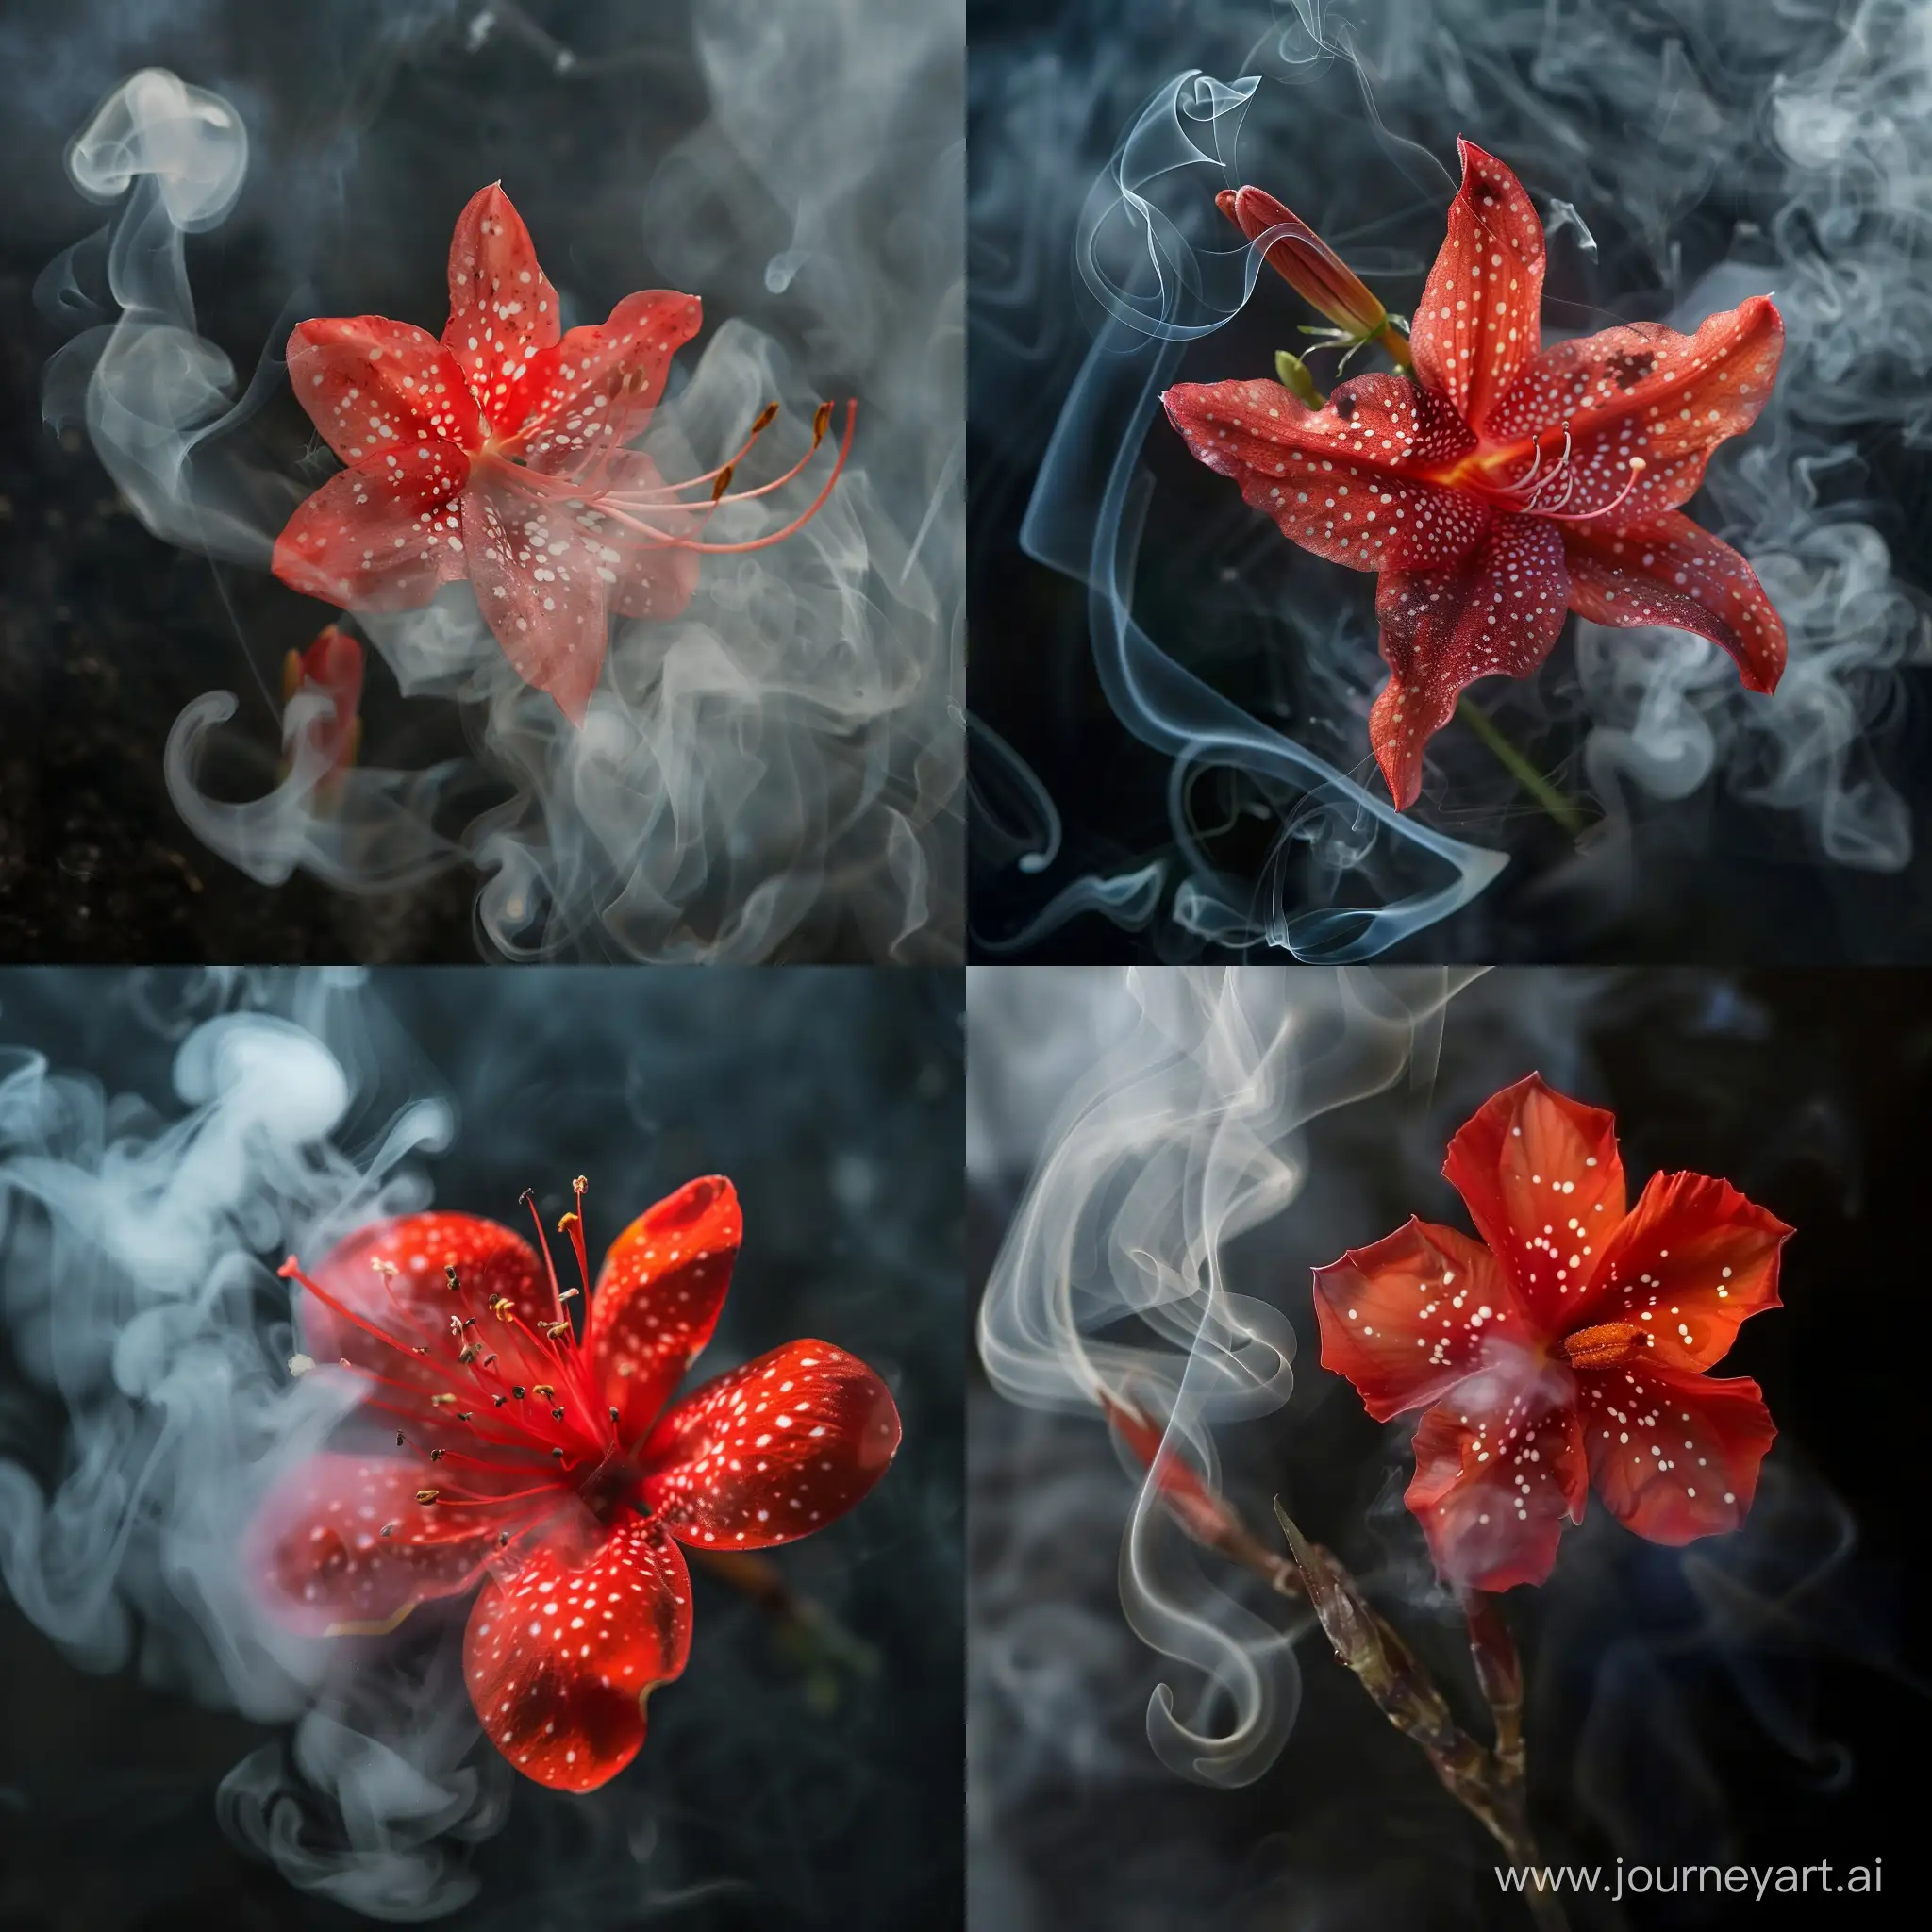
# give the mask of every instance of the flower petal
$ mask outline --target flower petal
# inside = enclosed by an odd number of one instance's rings
[[[1544,520],[1506,512],[1492,515],[1482,541],[1458,562],[1436,571],[1388,571],[1376,591],[1382,654],[1393,673],[1371,709],[1371,742],[1394,803],[1405,810],[1420,793],[1423,754],[1428,740],[1451,720],[1461,690],[1487,675],[1526,676],[1549,656],[1565,622],[1569,585],[1558,527]]]
[[[521,489],[513,478],[492,468],[462,500],[463,534],[477,604],[511,665],[525,683],[550,693],[573,724],[581,726],[608,651],[609,599],[616,573],[601,559],[602,541],[585,523],[585,509]]]
[[[1552,1568],[1564,1523],[1580,1521],[1588,1492],[1589,1471],[1576,1413],[1564,1403],[1539,1406],[1539,1391],[1526,1389],[1514,1398],[1485,1408],[1469,1391],[1424,1413],[1413,1440],[1416,1469],[1404,1499],[1425,1531],[1439,1575],[1460,1588],[1491,1591],[1544,1581]]]
[[[1448,464],[1474,445],[1458,418],[1440,401],[1403,377],[1370,374],[1341,385],[1321,409],[1309,409],[1280,384],[1260,379],[1175,386],[1161,398],[1169,418],[1199,461],[1237,480],[1248,504],[1273,518],[1290,540],[1325,559],[1366,570],[1427,568],[1450,563],[1476,545],[1491,519],[1481,498],[1410,476],[1409,466]]]
[[[1510,1266],[1526,1319],[1553,1335],[1569,1328],[1585,1297],[1585,1286],[1625,1210],[1625,1180],[1616,1141],[1614,1115],[1557,1093],[1535,1074],[1488,1100],[1451,1140],[1442,1173],[1461,1196],[1485,1241]]]
[[[448,266],[450,314],[441,340],[460,365],[475,396],[500,434],[504,428],[503,401],[527,369],[532,357],[558,342],[559,324],[557,296],[538,262],[528,231],[499,182],[476,192],[459,215],[453,235]]]
[[[654,460],[642,451],[620,450],[594,465],[593,489],[587,484],[585,519],[591,525],[599,565],[616,579],[610,589],[611,608],[619,615],[662,622],[682,614],[695,591],[700,570],[700,552],[650,539],[617,519],[622,514],[675,539],[696,539],[710,507],[701,499],[695,508],[674,494]]]
[[[442,441],[472,451],[483,441],[480,418],[462,372],[446,348],[420,327],[376,316],[306,320],[294,328],[288,346],[288,366],[293,392],[335,455],[352,463],[398,445]]]
[[[1488,1248],[1455,1230],[1411,1219],[1407,1225],[1366,1248],[1349,1251],[1337,1262],[1314,1271],[1315,1306],[1322,1337],[1322,1363],[1352,1381],[1370,1414],[1379,1421],[1432,1402],[1481,1365],[1492,1337],[1513,1338],[1523,1324],[1507,1271]]]
[[[308,1352],[319,1361],[345,1360],[403,1386],[399,1389],[372,1389],[375,1398],[408,1407],[437,1394],[455,1393],[461,1399],[449,1409],[471,1408],[482,1421],[508,1386],[542,1379],[555,1361],[533,1338],[538,1324],[557,1319],[548,1283],[530,1246],[508,1228],[476,1216],[427,1211],[378,1222],[341,1240],[310,1275],[318,1291],[301,1296],[300,1326]],[[496,1361],[462,1364],[458,1357],[473,1336]],[[499,1297],[507,1299],[522,1325],[503,1320],[489,1306]],[[450,1329],[451,1318],[475,1322],[460,1341]],[[445,1270],[456,1267],[460,1290],[451,1291]]]
[[[691,1181],[639,1216],[614,1241],[600,1270],[589,1317],[586,1343],[600,1388],[619,1414],[618,1434],[627,1443],[643,1435],[693,1359],[710,1340],[727,1291],[742,1236],[742,1215],[731,1182],[720,1175]]]
[[[1554,345],[1524,369],[1490,415],[1486,433],[1504,441],[1566,424],[1572,439],[1566,488],[1548,504],[1568,518],[1604,511],[1631,484],[1630,458],[1641,458],[1647,466],[1617,510],[1619,523],[1655,516],[1686,502],[1700,485],[1709,452],[1718,442],[1749,427],[1772,393],[1783,342],[1782,318],[1768,297],[1753,297],[1735,309],[1708,317],[1690,337],[1652,322],[1625,325]]]
[[[335,476],[298,506],[275,541],[272,558],[273,574],[291,589],[344,608],[389,610],[415,608],[428,602],[441,583],[460,573],[450,567],[459,526],[455,504],[470,470],[466,457],[451,443],[439,441],[392,448],[363,458]]]
[[[441,1509],[416,1502],[416,1492],[432,1482],[426,1459],[326,1451],[304,1459],[270,1491],[249,1528],[245,1561],[277,1621],[314,1636],[381,1634],[392,1628],[421,1602],[467,1591],[479,1580],[501,1531],[521,1526],[533,1512],[528,1500],[485,1508]]]
[[[810,1534],[855,1506],[878,1482],[896,1452],[901,1433],[898,1412],[883,1381],[862,1361],[823,1341],[802,1341],[787,1344],[698,1388],[662,1417],[644,1448],[644,1494],[675,1536],[691,1545],[758,1549]]]
[[[1776,690],[1787,658],[1784,624],[1745,558],[1681,513],[1673,511],[1646,522],[1600,530],[1589,525],[1565,525],[1564,541],[1570,575],[1570,607],[1594,623],[1619,626],[1658,625],[1708,638],[1733,656],[1747,689],[1764,693]]]
[[[1449,209],[1445,241],[1433,265],[1412,324],[1411,343],[1418,377],[1425,387],[1447,398],[1474,431],[1487,433],[1491,408],[1541,347],[1541,312],[1545,254],[1543,227],[1519,180],[1507,167],[1464,139],[1460,141],[1463,181]]]
[[[1740,1526],[1749,1511],[1761,1461],[1777,1435],[1757,1383],[1749,1378],[1715,1380],[1647,1359],[1578,1374],[1583,1423],[1592,1479],[1607,1507],[1627,1527],[1654,1541],[1674,1545]]]
[[[1727,1353],[1743,1320],[1780,1304],[1777,1290],[1780,1248],[1793,1230],[1722,1179],[1687,1173],[1653,1175],[1636,1205],[1604,1246],[1583,1305],[1572,1317],[1573,1324],[1636,1323],[1646,1339],[1645,1362],[1695,1373],[1709,1368]]]
[[[473,1703],[491,1740],[521,1773],[551,1788],[581,1792],[600,1787],[632,1761],[644,1739],[644,1702],[652,1689],[679,1675],[689,1657],[691,1621],[689,1574],[676,1546],[657,1523],[632,1519],[603,1535],[588,1530],[540,1544],[513,1574],[489,1583],[472,1609],[465,1640],[465,1674]]]
[[[672,358],[702,326],[702,306],[697,298],[671,290],[633,292],[617,305],[604,325],[575,327],[552,347],[537,353],[492,414],[501,434],[515,434],[531,467],[554,474],[576,474],[581,464],[620,447],[642,431],[662,392]]]

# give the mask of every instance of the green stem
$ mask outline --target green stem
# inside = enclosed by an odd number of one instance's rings
[[[1400,371],[1413,372],[1413,355],[1407,339],[1391,323],[1385,323],[1373,338],[1393,359]]]
[[[1574,840],[1580,838],[1589,823],[1574,802],[1551,783],[1500,730],[1493,721],[1466,696],[1458,699],[1456,715],[1473,731],[1531,798]]]

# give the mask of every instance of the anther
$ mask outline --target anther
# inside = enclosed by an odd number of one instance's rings
[[[525,1397],[526,1392],[524,1385],[513,1385],[511,1392],[515,1399],[522,1401]]]
[[[514,1311],[514,1305],[508,1297],[500,1295],[491,1300],[489,1305],[489,1311],[499,1320],[508,1320]]]
[[[532,1391],[541,1397],[547,1399],[553,1399],[556,1391],[552,1385],[544,1384],[531,1385]]]
[[[435,1394],[430,1397],[431,1405],[439,1407],[453,1406],[458,1398],[454,1393],[443,1392]]]
[[[562,1406],[552,1407],[551,1414],[553,1420],[563,1421],[566,1411]]]
[[[574,1334],[573,1324],[567,1320],[560,1320],[553,1323],[541,1324],[541,1331],[546,1338],[554,1340]]]
[[[722,498],[730,486],[734,472],[734,466],[726,463],[719,473],[712,487],[711,500],[714,505]]]
[[[397,1525],[393,1523],[382,1524],[379,1534],[384,1538],[392,1538]]]
[[[440,1462],[447,1453],[441,1446],[432,1446],[428,1452],[432,1463]]]
[[[751,431],[754,435],[761,432],[774,421],[780,410],[779,402],[774,401],[766,406],[754,421]],[[579,1192],[583,1191],[580,1184]]]
[[[415,1493],[415,1499],[418,1504],[426,1506],[436,1504],[441,1492],[433,1488],[419,1489]]]
[[[454,1263],[445,1264],[444,1272],[447,1288],[453,1292],[460,1292],[460,1283],[458,1270]]]
[[[398,1430],[395,1435],[395,1443],[398,1448],[406,1446],[406,1438],[404,1432]]]
[[[815,410],[813,420],[813,443],[814,449],[821,442],[829,425],[833,412],[833,403],[827,400],[820,403]]]
[[[506,1547],[510,1540],[510,1532],[507,1530],[499,1531],[496,1541],[496,1547],[501,1548]]]
[[[611,1407],[608,1411],[610,1421],[614,1424],[620,1422],[620,1412],[617,1407]]]

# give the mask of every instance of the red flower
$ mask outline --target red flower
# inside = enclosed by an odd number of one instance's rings
[[[442,584],[469,578],[483,614],[518,675],[552,695],[573,723],[581,724],[606,653],[610,614],[666,620],[689,604],[701,553],[757,549],[788,538],[823,506],[850,449],[853,406],[835,469],[810,508],[785,527],[745,543],[706,544],[697,534],[715,504],[766,495],[796,475],[806,460],[767,485],[726,497],[734,470],[778,410],[768,406],[731,461],[682,483],[667,484],[649,457],[627,446],[645,430],[664,386],[673,354],[700,328],[700,301],[674,291],[632,293],[600,325],[559,332],[558,302],[521,219],[498,184],[475,193],[458,220],[449,260],[450,315],[440,342],[413,325],[375,316],[305,321],[291,333],[288,359],[294,391],[328,446],[350,466],[300,505],[275,545],[273,572],[291,588],[340,606],[383,611],[425,606]],[[812,451],[825,434],[830,404],[815,414]]]
[[[1753,297],[1685,336],[1655,323],[1634,323],[1541,349],[1544,235],[1527,196],[1509,169],[1464,140],[1462,182],[1412,326],[1413,378],[1374,373],[1341,383],[1319,409],[1265,379],[1174,387],[1163,402],[1194,457],[1238,482],[1247,502],[1274,518],[1290,540],[1329,560],[1377,573],[1381,650],[1393,674],[1371,712],[1372,746],[1398,808],[1415,802],[1425,741],[1450,719],[1462,689],[1488,674],[1527,676],[1552,650],[1568,608],[1605,625],[1663,625],[1708,637],[1733,655],[1749,690],[1774,691],[1786,659],[1783,625],[1744,558],[1677,510],[1698,489],[1711,448],[1752,424],[1772,390],[1782,343],[1782,321],[1769,298]],[[1268,202],[1241,225],[1265,233]]]
[[[1564,1520],[1579,1521],[1591,1483],[1618,1521],[1649,1540],[1674,1545],[1740,1526],[1750,1507],[1761,1460],[1776,1434],[1756,1381],[1708,1377],[1748,1316],[1777,1306],[1779,1250],[1791,1229],[1718,1178],[1656,1174],[1630,1212],[1611,1115],[1553,1092],[1535,1074],[1491,1098],[1453,1138],[1442,1172],[1461,1195],[1483,1241],[1418,1221],[1314,1274],[1323,1365],[1348,1376],[1376,1420],[1424,1407],[1415,1437],[1416,1473],[1406,1493],[1445,1581],[1491,1591],[1548,1576]]]
[[[394,1428],[393,1447],[344,1446],[315,1455],[271,1493],[254,1526],[251,1560],[275,1610],[316,1636],[385,1634],[423,1601],[482,1588],[468,1618],[464,1664],[473,1702],[491,1740],[524,1774],[546,1785],[580,1792],[600,1786],[630,1761],[643,1741],[647,1694],[684,1670],[691,1638],[690,1583],[678,1545],[742,1552],[790,1541],[820,1528],[857,1504],[883,1474],[900,1442],[900,1420],[886,1386],[863,1362],[821,1341],[792,1341],[664,1404],[715,1327],[742,1234],[739,1202],[727,1179],[693,1181],[634,1221],[608,1253],[578,1337],[552,1266],[511,1230],[469,1214],[421,1213],[376,1224],[340,1242],[310,1279],[291,1258],[281,1271],[307,1290],[302,1329],[310,1353],[365,1379],[370,1391],[350,1426]],[[564,1217],[587,1289],[589,1275],[579,1211]]]

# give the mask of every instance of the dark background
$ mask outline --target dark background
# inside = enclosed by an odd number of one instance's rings
[[[1721,1611],[1722,1646],[1702,1636],[1681,1557],[1621,1531],[1593,1498],[1584,1525],[1566,1534],[1551,1582],[1503,1599],[1525,1657],[1531,1810],[1545,1859],[1609,1864],[1617,1854],[1666,1862],[1884,1862],[1884,1893],[1873,1898],[1626,1904],[1624,1917],[1572,1900],[1574,1932],[1626,1927],[1915,1924],[1910,1899],[1922,1873],[1927,1629],[1919,1496],[1926,1321],[1922,1284],[1924,1122],[1932,1104],[1932,975],[1908,971],[1728,975],[1682,970],[1586,980],[1574,1076],[1549,1036],[1532,1058],[1510,1014],[1549,1008],[1550,973],[1500,973],[1449,1011],[1441,1074],[1428,1092],[1382,1094],[1308,1130],[1309,1175],[1301,1200],[1227,1251],[1227,1286],[1284,1307],[1302,1343],[1291,1401],[1274,1417],[1216,1431],[1228,1492],[1273,1547],[1272,1493],[1360,1575],[1379,1575],[1378,1601],[1480,1736],[1465,1650],[1452,1621],[1405,1599],[1425,1562],[1421,1534],[1402,1506],[1408,1419],[1383,1429],[1318,1359],[1308,1270],[1418,1214],[1467,1228],[1466,1210],[1435,1171],[1447,1137],[1481,1098],[1534,1067],[1615,1112],[1632,1196],[1657,1168],[1719,1174],[1794,1225],[1782,1274],[1783,1308],[1751,1319],[1717,1373],[1756,1375],[1779,1429],[1753,1524],[1780,1497],[1808,1500],[1784,1521],[1811,1525],[1754,1557],[1753,1587],[1771,1612]],[[1096,1420],[1030,1415],[994,1394],[974,1364],[970,1574],[979,1580],[1031,1550],[1040,1601],[1075,1603],[1119,1639],[1106,1706],[1035,1709],[1038,1738],[975,1677],[977,1819],[970,1883],[974,1925],[1111,1932],[1212,1924],[1225,1932],[1524,1932],[1525,1908],[1497,1896],[1491,1845],[1311,1633],[1299,1646],[1305,1701],[1280,1758],[1252,1786],[1215,1790],[1167,1774],[1142,1734],[1148,1690],[1193,1674],[1142,1648],[1122,1624],[1114,1568],[1133,1493]],[[1018,1196],[1017,1174],[970,1195],[972,1273],[979,1293]],[[1013,1525],[1052,1485],[1086,1479],[1113,1503],[1030,1541]],[[1840,1557],[1821,1529],[1837,1498],[1855,1532]],[[1032,1921],[1002,1908],[1016,1872],[1035,1908]],[[1208,1574],[1225,1585],[1237,1573],[1207,1556]],[[1241,1597],[1278,1628],[1265,1595]]]
[[[1059,890],[1178,858],[1169,818],[1174,760],[1133,739],[1111,711],[1091,665],[1085,587],[1027,558],[1018,541],[1036,470],[1101,315],[1072,265],[1076,219],[1088,191],[1143,100],[1189,67],[1231,82],[1271,24],[1293,24],[1295,8],[1245,0],[1182,8],[1172,0],[972,0],[969,147],[973,327],[970,395],[972,711],[1038,776],[1063,821],[1064,849],[1044,874],[1021,870],[1038,818],[1005,758],[974,740],[973,958],[1048,962],[1233,957],[1170,922],[1173,878],[1152,922],[1075,910],[1033,928]],[[1338,36],[1355,20],[1389,128],[1454,166],[1458,131],[1517,164],[1540,206],[1566,197],[1590,222],[1600,254],[1589,262],[1567,231],[1552,240],[1545,326],[1570,333],[1664,314],[1751,222],[1771,225],[1786,194],[1775,155],[1698,135],[1698,107],[1677,93],[1680,73],[1728,119],[1723,141],[1760,125],[1772,75],[1804,73],[1836,56],[1850,18],[1810,0],[1770,10],[1750,0],[1585,0],[1557,15],[1539,6],[1446,0],[1408,8],[1361,0],[1315,10]],[[1583,860],[1463,725],[1434,739],[1420,817],[1448,834],[1512,855],[1503,874],[1461,912],[1400,942],[1386,958],[1474,962],[1753,960],[1826,964],[1932,958],[1932,813],[1923,779],[1932,743],[1920,674],[1906,670],[1888,697],[1869,683],[1871,745],[1915,823],[1914,857],[1906,872],[1877,874],[1823,862],[1798,815],[1739,800],[1715,777],[1681,803],[1637,798],[1634,832]],[[1373,582],[1299,553],[1157,419],[1142,448],[1155,485],[1133,607],[1149,636],[1216,690],[1382,796],[1361,713],[1387,672],[1374,650]],[[1368,276],[1394,311],[1411,308],[1441,238],[1448,186],[1405,174],[1372,139],[1357,77],[1339,60],[1298,89],[1264,82],[1242,131],[1246,173],[1350,250],[1407,257],[1417,272]],[[1844,371],[1828,436],[1854,444],[1854,459],[1819,477],[1825,516],[1857,516],[1883,535],[1903,585],[1928,587],[1926,443],[1899,399],[1924,393],[1923,365],[1905,370],[1880,351]],[[1485,679],[1473,693],[1519,748],[1597,817],[1583,772],[1573,624],[1533,680]],[[1269,853],[1298,795],[1212,766],[1191,778],[1191,819],[1231,893],[1266,918]],[[1260,374],[1315,314],[1269,272],[1239,317],[1188,351],[1174,380],[1202,382]],[[1676,278],[1660,285],[1646,221],[1659,175],[1696,184],[1666,224],[1680,251]],[[1849,237],[1870,182],[1850,163],[1841,175]],[[1206,168],[1184,173],[1161,208],[1216,186]],[[1303,884],[1288,909],[1325,904],[1325,886]],[[1227,247],[1210,208],[1193,244]],[[1884,75],[1894,57],[1874,55],[1849,86]],[[1799,221],[1784,243],[1802,254],[1816,232]],[[1685,508],[1712,525],[1707,493]],[[1429,860],[1401,876],[1447,876]],[[1349,373],[1388,366],[1364,355]]]
[[[507,1825],[474,1852],[481,1890],[450,1923],[535,1932],[669,1924],[706,1932],[949,1926],[960,1917],[961,1045],[958,975],[934,973],[398,969],[340,993],[368,1024],[355,1074],[364,1097],[339,1139],[382,1124],[399,1095],[447,1092],[458,1109],[454,1144],[429,1162],[437,1204],[514,1222],[520,1191],[534,1186],[553,1223],[574,1173],[588,1173],[592,1261],[632,1215],[694,1174],[730,1174],[745,1205],[746,1241],[718,1335],[692,1380],[798,1336],[821,1334],[867,1359],[893,1387],[906,1430],[896,1465],[866,1503],[820,1535],[774,1553],[774,1562],[872,1655],[873,1668],[840,1671],[836,1705],[821,1711],[766,1613],[696,1565],[693,1657],[683,1678],[656,1696],[639,1761],[600,1792],[572,1800],[517,1778]],[[344,1927],[372,1921],[296,1890],[223,1838],[213,1792],[231,1766],[275,1733],[143,1686],[132,1665],[106,1677],[79,1672],[8,1604],[0,1603],[0,1924],[11,1932],[127,1932],[164,1927]],[[286,976],[224,986],[202,975],[13,971],[0,975],[0,1043],[30,1043],[107,1087],[167,1102],[173,1031],[239,996],[287,1011]],[[0,1354],[0,1447],[47,1478],[59,1469],[63,1418],[56,1397],[23,1386]]]

